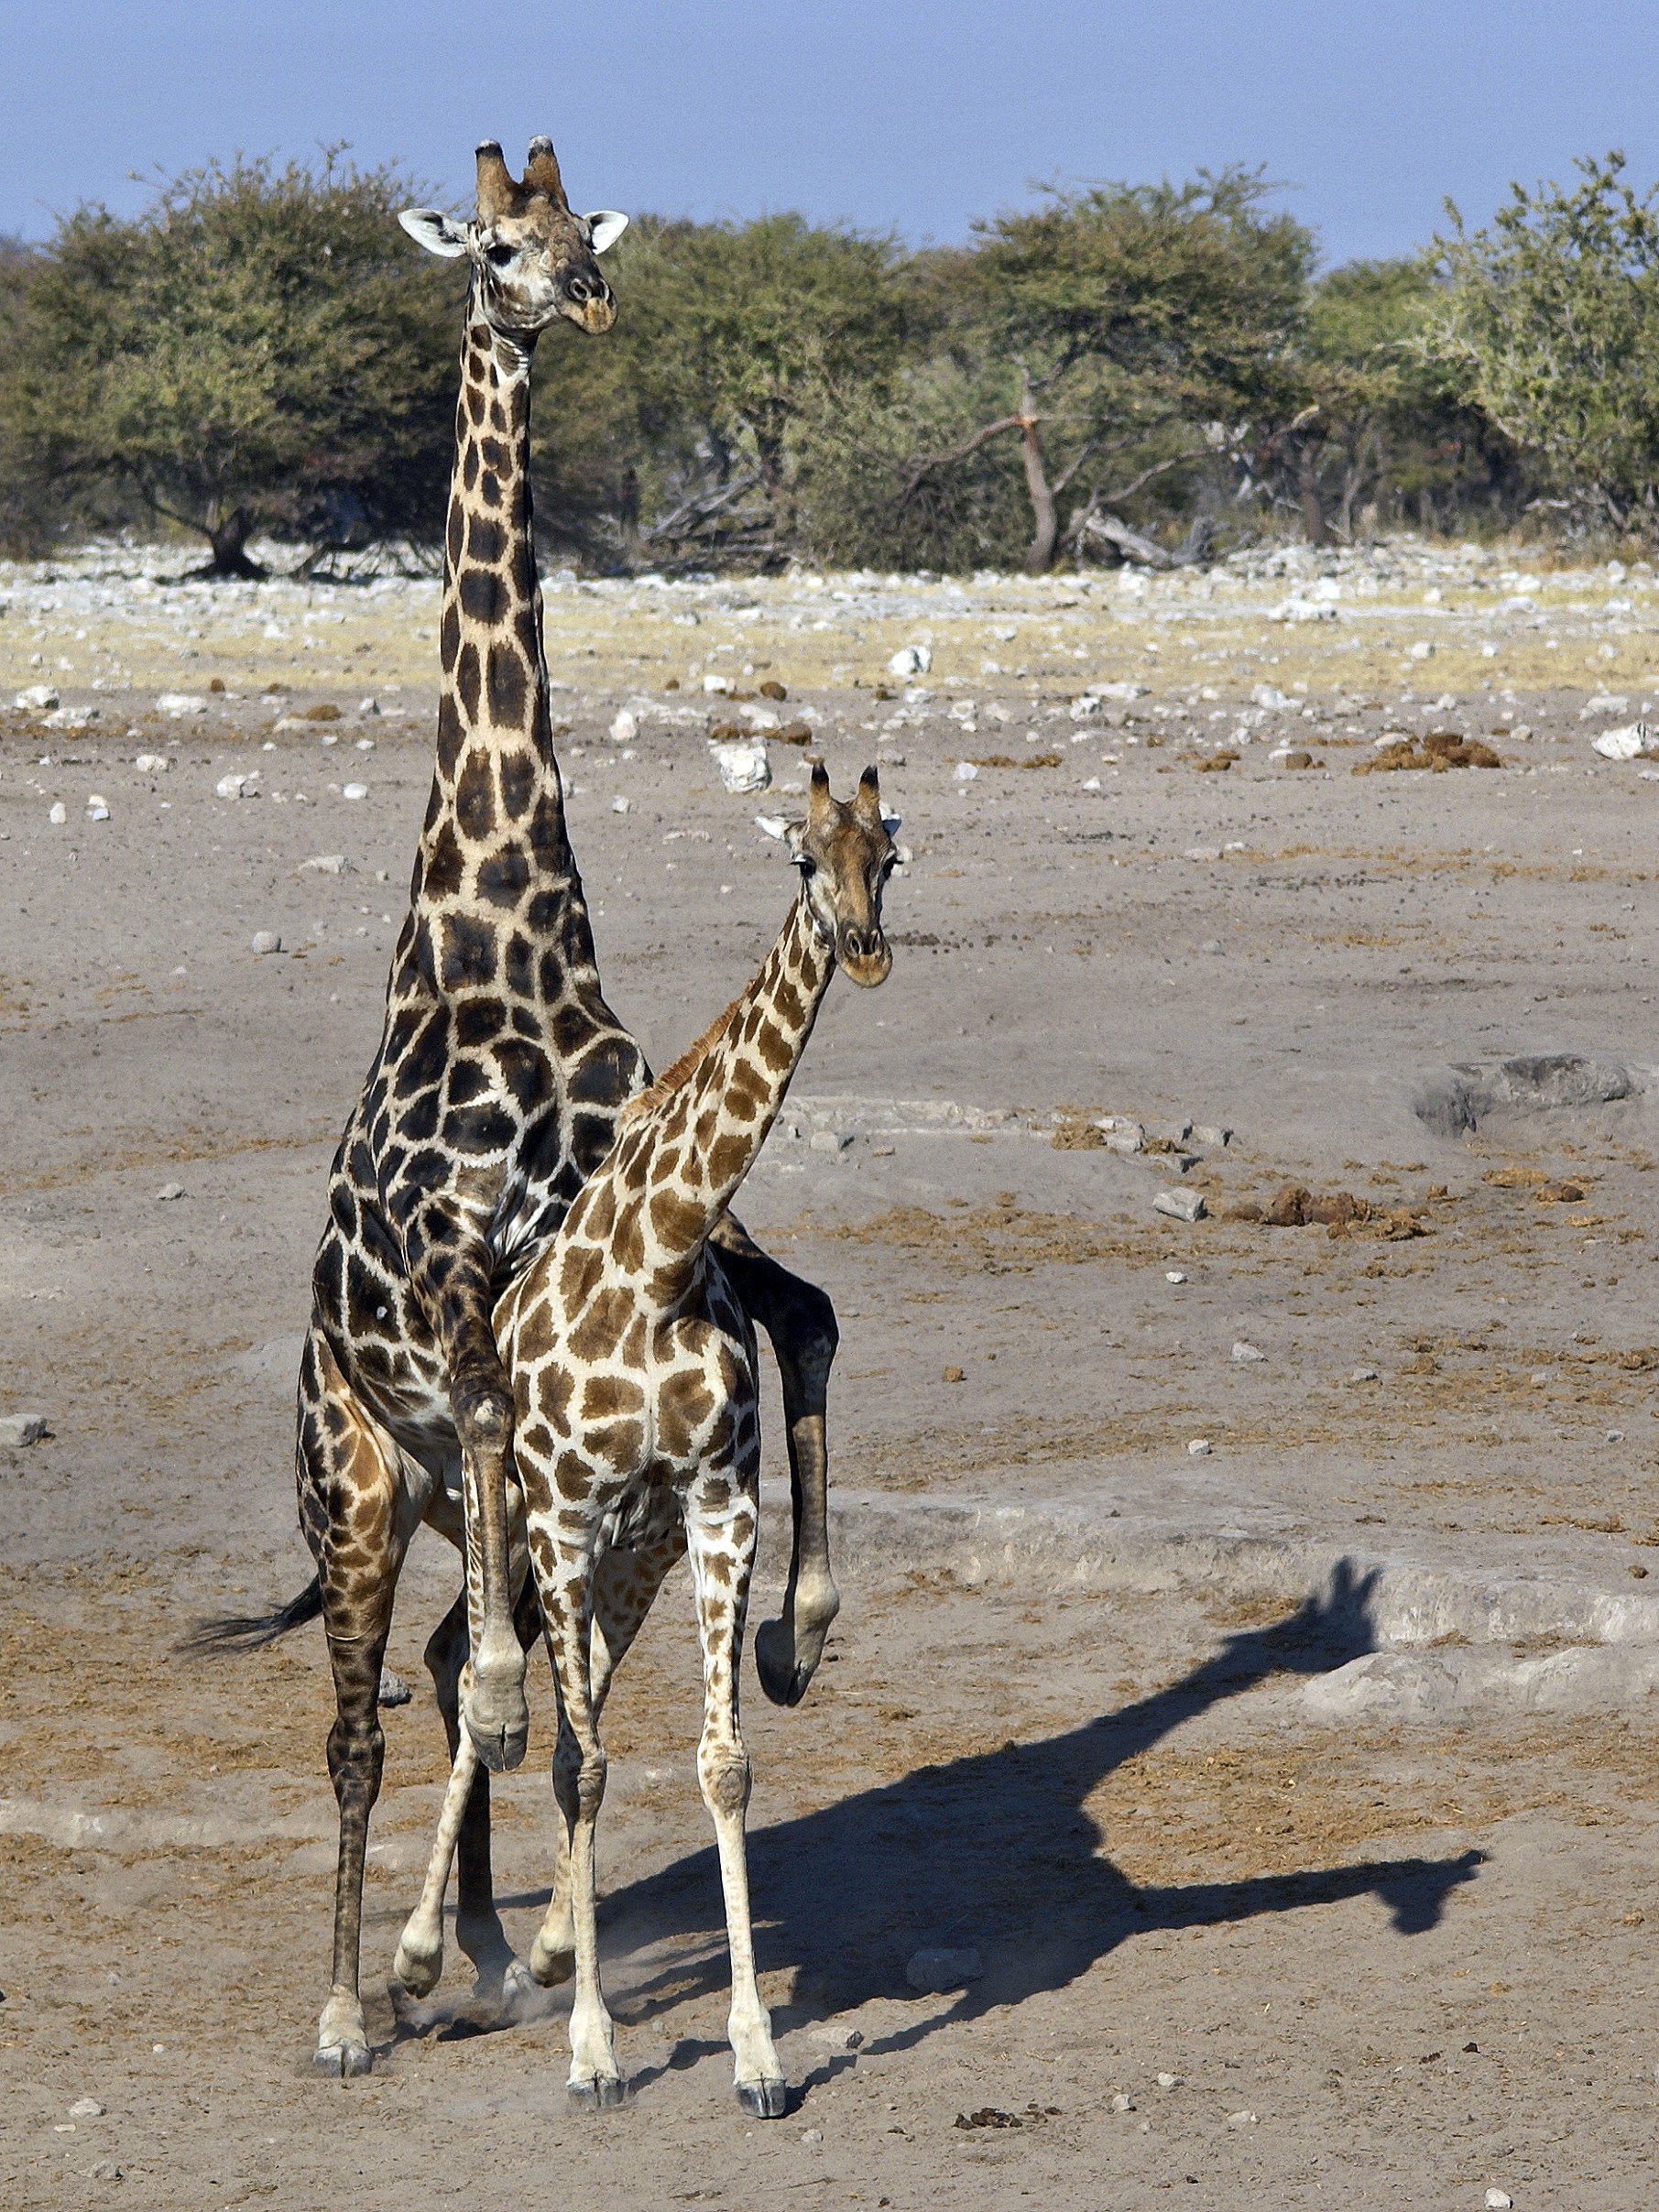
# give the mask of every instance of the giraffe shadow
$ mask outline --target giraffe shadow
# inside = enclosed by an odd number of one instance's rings
[[[1135,1933],[1223,1925],[1370,1894],[1384,1904],[1402,1936],[1437,1925],[1451,1891],[1473,1879],[1480,1853],[1320,1866],[1237,1881],[1135,1885],[1101,1851],[1105,1838],[1086,1803],[1104,1778],[1191,1720],[1279,1673],[1323,1673],[1376,1648],[1370,1613],[1376,1573],[1359,1575],[1343,1561],[1327,1585],[1275,1625],[1229,1635],[1215,1652],[1170,1686],[1048,1739],[966,1754],[750,1834],[749,1858],[759,1967],[792,1973],[791,2000],[773,2011],[779,2032],[882,1998],[917,1999],[905,1981],[906,1960],[921,1946],[977,1946],[986,1970],[954,2000],[868,2046],[905,2050],[947,2024],[1070,1984]],[[639,2026],[694,1999],[724,1992],[727,1980],[717,1862],[711,1847],[610,1892],[600,1903],[601,1940],[617,1981],[617,2017]],[[673,2064],[689,2063],[701,2045],[682,2048]]]

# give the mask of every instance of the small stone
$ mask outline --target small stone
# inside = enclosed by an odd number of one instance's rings
[[[204,695],[168,692],[158,696],[156,703],[158,711],[174,719],[206,714],[208,702]]]
[[[1530,1386],[1533,1388],[1546,1388],[1552,1379],[1551,1371],[1541,1368],[1531,1372],[1528,1378]]]
[[[277,932],[260,931],[254,933],[250,941],[250,950],[254,954],[262,956],[280,953],[282,946],[281,937]]]
[[[624,707],[616,714],[609,725],[609,736],[612,742],[620,745],[632,744],[638,735],[638,717]]]
[[[965,1380],[965,1371],[960,1366],[947,1365],[942,1371],[942,1380],[948,1384],[960,1383]]]
[[[1152,1200],[1153,1210],[1175,1219],[1190,1224],[1205,1217],[1206,1209],[1202,1194],[1190,1189],[1160,1190]]]
[[[380,717],[381,711],[377,698],[372,695],[361,700],[356,710],[359,716]]]
[[[106,801],[102,794],[93,794],[89,797],[87,807],[87,818],[92,821],[108,821],[110,817],[110,811]]]
[[[811,1150],[817,1152],[836,1155],[849,1150],[854,1140],[851,1133],[826,1129],[814,1131],[811,1140]]]
[[[27,1413],[0,1417],[0,1448],[22,1448],[39,1441],[49,1434],[47,1417],[41,1414]]]
[[[833,2021],[814,2026],[809,2032],[809,2041],[825,2049],[837,2052],[858,2050],[865,2041],[863,2032],[857,2028],[847,2028]]]
[[[984,1970],[977,1948],[922,1947],[912,1953],[906,1965],[906,1981],[917,1992],[942,1994],[958,1989],[981,1977]]]
[[[1188,1279],[1185,1273],[1177,1269],[1173,1269],[1165,1271],[1165,1280],[1170,1283],[1175,1285],[1184,1284]]]
[[[1212,1444],[1210,1440],[1199,1438],[1189,1441],[1186,1447],[1190,1457],[1199,1458],[1210,1455],[1212,1451]]]
[[[241,798],[246,788],[252,779],[246,774],[228,773],[218,779],[215,785],[215,795],[222,799],[234,800]]]
[[[900,648],[890,657],[887,664],[888,673],[900,678],[908,679],[927,674],[932,665],[933,656],[931,648],[923,644],[913,644]]]
[[[1127,2093],[1119,2092],[1114,2094],[1110,2100],[1110,2110],[1115,2113],[1127,2113],[1135,2110],[1136,2107],[1133,2099]]]
[[[171,763],[168,756],[150,753],[141,753],[135,757],[134,766],[136,772],[143,775],[163,774],[169,771]]]
[[[296,872],[311,872],[336,877],[353,872],[347,857],[340,853],[314,856],[300,863]]]
[[[354,781],[344,784],[342,795],[345,800],[355,801],[365,800],[368,794],[368,787],[361,782]]]
[[[115,2159],[105,2158],[95,2163],[90,2170],[90,2178],[102,2181],[117,2181],[124,2178],[124,2170]]]
[[[1230,1357],[1234,1362],[1241,1364],[1252,1364],[1265,1362],[1267,1356],[1263,1351],[1244,1340],[1238,1340],[1233,1345]]]
[[[1351,1371],[1348,1378],[1350,1383],[1358,1384],[1379,1380],[1379,1371],[1373,1367],[1359,1367]]]
[[[155,1199],[158,1202],[169,1202],[181,1199],[185,1195],[184,1185],[175,1182],[164,1184],[155,1193]]]
[[[824,2140],[822,2130],[816,2128],[812,2128],[802,2131],[801,2138],[802,2143],[808,2145],[821,2145]]]
[[[1432,656],[1435,650],[1433,644],[1426,641],[1417,641],[1408,648],[1407,659],[1416,661],[1425,660]]]
[[[49,712],[57,710],[60,703],[59,692],[55,687],[39,684],[28,687],[16,695],[13,703],[15,710]]]
[[[67,809],[63,801],[55,801],[49,810],[49,822],[55,826],[63,826],[67,822]]]
[[[728,695],[736,689],[731,677],[717,673],[706,673],[702,680],[702,687],[704,693],[714,695]]]
[[[401,1706],[411,1702],[412,1692],[408,1683],[392,1669],[382,1667],[377,1703],[383,1707]]]
[[[1624,1439],[1624,1432],[1615,1429],[1606,1431],[1605,1441],[1610,1444],[1621,1443]]]
[[[1257,2116],[1253,2110],[1242,2109],[1228,2115],[1226,2124],[1230,2128],[1240,2129],[1257,2124]]]
[[[953,772],[955,781],[965,783],[977,779],[979,771],[977,764],[967,761],[958,761],[955,766]]]
[[[630,810],[631,802],[627,796],[618,794],[610,801],[610,811],[620,815],[626,815]]]
[[[1221,850],[1219,846],[1195,845],[1184,850],[1183,856],[1191,861],[1202,862],[1217,861],[1221,856]]]
[[[1230,1126],[1195,1124],[1190,1128],[1191,1140],[1195,1144],[1206,1149],[1225,1148],[1229,1145],[1234,1132]]]
[[[1163,2071],[1157,2074],[1156,2081],[1159,2087],[1167,2091],[1172,2090],[1180,2086],[1180,2077],[1172,2072]]]
[[[1490,2187],[1485,2192],[1484,2204],[1487,2212],[1508,2212],[1513,2201],[1507,2192],[1498,2187]]]
[[[104,2116],[105,2108],[92,2096],[83,2096],[68,2108],[68,2118],[77,2120]]]

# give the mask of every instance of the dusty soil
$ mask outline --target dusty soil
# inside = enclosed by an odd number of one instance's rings
[[[928,2205],[1342,2204],[1629,2206],[1651,2187],[1651,1716],[1333,1730],[1304,1708],[1301,1684],[1367,1648],[1364,1619],[1307,1607],[1287,1626],[1198,1585],[1153,1596],[890,1576],[850,1585],[841,1636],[804,1709],[746,1708],[757,1771],[752,1864],[765,1980],[799,2106],[766,2130],[729,2102],[717,1890],[694,1783],[695,1673],[684,1590],[672,1585],[613,1703],[603,1851],[609,1975],[637,2099],[593,2126],[565,2113],[560,2010],[505,2022],[453,1955],[438,2000],[399,2022],[382,1992],[441,1782],[441,1736],[418,1656],[455,1573],[435,1542],[411,1560],[391,1656],[417,1697],[392,1714],[364,1952],[377,2073],[330,2087],[303,2070],[326,1975],[333,1807],[321,1757],[331,1702],[317,1635],[213,1671],[166,1657],[198,1611],[296,1588],[288,1408],[328,1151],[377,1039],[385,969],[428,779],[435,598],[428,586],[135,589],[137,561],[0,573],[0,696],[50,681],[64,703],[0,714],[3,1411],[42,1411],[51,1434],[0,1458],[9,1927],[0,1956],[1,2167],[18,2203],[396,2205],[453,2193],[516,2204],[565,2158],[592,2203]],[[770,792],[728,796],[710,769],[704,725],[768,705],[701,693],[705,670],[782,683],[841,775],[875,753],[913,858],[888,896],[896,968],[881,996],[833,994],[786,1119],[743,1195],[750,1225],[838,1301],[834,1447],[843,1492],[1048,1498],[1392,1545],[1474,1572],[1558,1573],[1629,1596],[1654,1557],[1653,970],[1654,779],[1588,746],[1659,686],[1651,579],[1519,573],[1456,551],[1405,548],[1333,568],[1338,619],[1282,615],[1318,568],[1129,587],[867,579],[554,588],[548,604],[573,821],[613,1002],[662,1063],[744,980],[781,917],[790,886],[755,814],[787,811],[802,751],[774,738]],[[1631,1095],[1585,1112],[1497,1113],[1452,1139],[1412,1110],[1448,1069],[1568,1049],[1628,1068]],[[551,1869],[544,1736],[500,1798],[499,1884],[515,1939],[531,1933]],[[1486,738],[1502,768],[1351,775],[1393,730]],[[1280,1228],[1232,1215],[1292,1186],[1365,1201],[1351,1221]],[[973,1942],[986,1973],[952,1999],[906,1989],[911,1949]],[[1109,1112],[1172,1147],[1123,1158],[1094,1141]],[[885,663],[911,641],[935,656],[911,699]],[[1151,1210],[1158,1191],[1190,1185],[1209,1211],[1191,1226]],[[206,711],[169,717],[156,698],[186,684]],[[1087,681],[1149,687],[1081,708]]]

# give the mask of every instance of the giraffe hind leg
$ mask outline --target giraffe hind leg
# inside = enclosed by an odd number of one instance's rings
[[[322,1613],[336,1695],[336,1717],[328,1738],[328,1766],[339,1809],[332,1988],[320,2021],[313,2066],[335,2077],[366,2073],[372,2065],[360,1995],[362,1890],[370,1816],[381,1785],[385,1740],[378,1718],[378,1690],[398,1575],[418,1510],[406,1487],[401,1454],[356,1401],[320,1334],[313,1328],[302,1363],[297,1464],[302,1524],[317,1558]]]

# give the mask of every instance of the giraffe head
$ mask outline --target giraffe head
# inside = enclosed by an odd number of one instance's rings
[[[615,320],[616,301],[595,259],[627,227],[628,216],[608,210],[579,214],[570,209],[551,140],[541,136],[531,140],[523,182],[513,180],[497,142],[486,141],[476,148],[477,212],[475,221],[461,224],[435,209],[405,209],[398,220],[416,242],[441,257],[469,257],[479,302],[489,323],[501,334],[528,344],[560,316],[595,335],[608,331]]]
[[[867,988],[881,985],[890,970],[891,954],[879,921],[884,887],[899,855],[880,805],[877,768],[866,768],[851,801],[844,805],[832,796],[826,769],[818,762],[813,767],[806,821],[786,827],[791,858],[802,872],[803,893],[817,932],[852,981]]]

